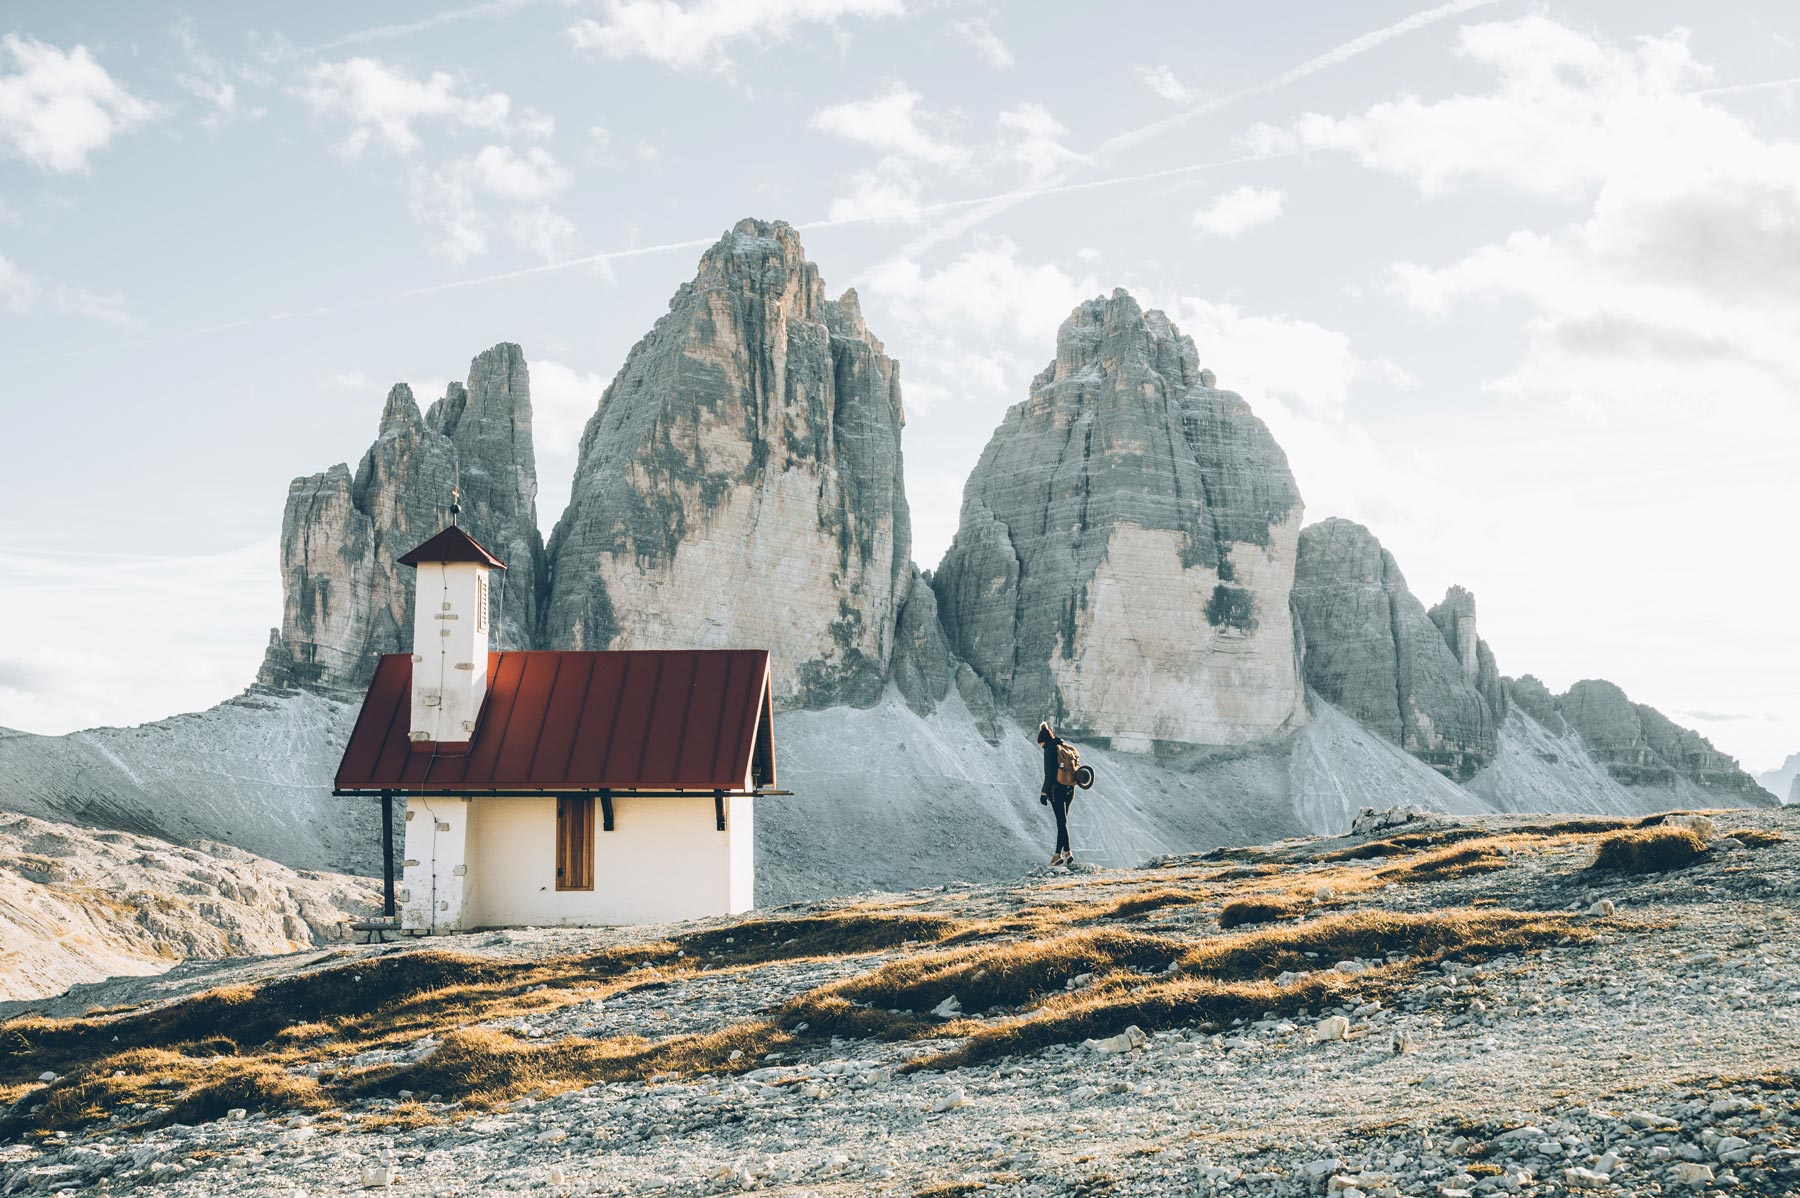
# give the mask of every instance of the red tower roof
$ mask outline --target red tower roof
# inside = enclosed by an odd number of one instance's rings
[[[400,564],[416,567],[426,563],[474,563],[504,570],[508,567],[504,563],[457,525],[450,525],[400,558]]]
[[[757,788],[775,785],[769,653],[763,650],[692,650],[684,651],[511,651],[489,655],[489,690],[469,747],[454,753],[421,753],[408,740],[412,655],[382,655],[336,776],[337,791],[460,794],[620,790],[739,791],[748,775]]]

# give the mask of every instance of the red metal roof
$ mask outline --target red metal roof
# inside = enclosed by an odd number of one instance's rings
[[[756,787],[774,786],[769,654],[764,650],[691,650],[687,651],[509,652],[489,654],[489,689],[470,745],[451,752],[422,752],[409,741],[412,655],[382,655],[335,779],[339,791],[469,793],[493,791],[740,790],[754,762]]]
[[[450,525],[397,560],[399,564],[415,566],[426,563],[477,563],[504,570],[506,565],[459,526]]]

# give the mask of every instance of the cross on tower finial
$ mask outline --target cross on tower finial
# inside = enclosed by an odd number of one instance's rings
[[[460,484],[453,486],[452,502],[449,508],[449,513],[452,525],[457,525],[459,522],[458,518],[461,510],[460,503]]]

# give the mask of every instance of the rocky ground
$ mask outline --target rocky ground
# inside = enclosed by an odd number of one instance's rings
[[[72,986],[114,976],[158,973],[183,960],[284,952],[340,937],[344,921],[365,918],[379,907],[379,887],[363,877],[297,871],[233,847],[204,841],[187,848],[147,836],[81,827],[0,812],[0,1014],[10,1002],[61,993]]]
[[[0,1029],[0,1193],[335,1194],[365,1186],[425,1194],[1125,1195],[1129,1194],[1410,1195],[1800,1193],[1800,812],[1721,812],[1692,863],[1631,874],[1587,868],[1620,824],[1426,817],[1337,838],[1163,859],[1139,870],[1038,871],[1015,882],[876,896],[662,930],[504,932],[204,966],[87,995],[137,1008],[81,1019],[65,1001]],[[1285,918],[1231,927],[1251,903]]]

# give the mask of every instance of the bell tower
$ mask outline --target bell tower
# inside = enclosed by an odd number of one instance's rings
[[[416,571],[409,740],[415,751],[460,751],[470,744],[487,690],[490,631],[490,573],[507,567],[454,522],[458,509],[453,503],[451,524],[398,560]]]

